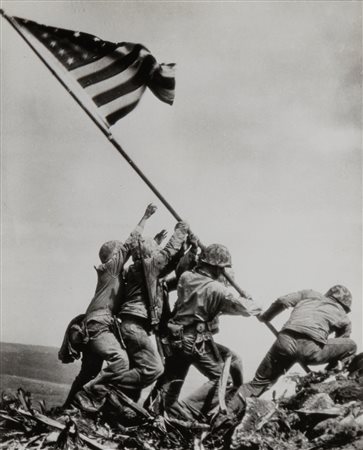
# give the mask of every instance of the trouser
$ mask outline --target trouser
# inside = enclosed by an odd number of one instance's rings
[[[252,381],[241,387],[240,392],[245,396],[252,396],[257,397],[261,395],[275,383],[279,377],[290,369],[295,363],[300,361],[310,365],[318,365],[327,363],[334,364],[351,356],[356,352],[357,347],[354,341],[348,338],[336,338],[328,339],[326,344],[320,343],[315,341],[310,338],[290,330],[285,330],[280,332],[275,342],[272,346],[259,366]]]
[[[129,359],[126,350],[122,348],[120,343],[113,331],[113,318],[110,314],[106,313],[92,318],[87,321],[87,326],[89,337],[89,341],[86,348],[87,350],[84,363],[82,361],[83,374],[81,368],[82,377],[94,378],[87,382],[83,387],[87,393],[98,400],[103,400],[111,388],[122,388],[122,380],[123,374],[129,370]],[[108,364],[96,375],[96,369],[100,367],[102,360]],[[94,364],[90,363],[93,358]],[[91,366],[91,371],[88,371]]]
[[[159,355],[153,344],[151,339],[142,323],[139,319],[127,318],[123,318],[120,326],[123,338],[127,351],[130,363],[130,369],[122,374],[120,381],[122,383],[123,391],[126,393],[135,401],[139,399],[142,389],[152,384],[163,372],[163,364]]]
[[[239,386],[243,383],[242,368],[242,363],[239,357],[224,346],[216,343],[213,346],[210,340],[205,341],[201,347],[195,345],[195,335],[184,335],[182,349],[174,351],[173,355],[167,358],[164,372],[157,384],[151,396],[155,397],[156,391],[159,391],[166,409],[172,411],[186,407],[191,410],[197,411],[203,413],[216,403],[217,397],[217,393],[218,381],[222,372],[224,361],[228,355],[232,355],[231,368],[231,377],[234,385]],[[209,381],[195,391],[182,402],[177,402],[180,392],[185,381],[186,376],[191,365],[197,368]]]
[[[93,396],[98,400],[103,399],[112,387],[116,390],[120,390],[128,395],[135,401],[137,401],[143,388],[153,383],[163,370],[162,362],[158,354],[153,346],[152,342],[145,329],[137,319],[133,320],[128,318],[122,320],[120,327],[124,343],[126,347],[127,351],[123,349],[113,333],[105,326],[101,329],[98,322],[94,330],[93,320],[87,324],[90,340],[88,345],[92,353],[102,357],[108,364],[95,378],[84,385],[84,389],[89,395]]]

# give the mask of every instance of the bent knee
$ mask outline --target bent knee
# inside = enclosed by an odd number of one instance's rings
[[[164,370],[164,368],[161,361],[156,362],[158,363],[151,365],[153,366],[144,367],[141,373],[140,381],[144,388],[148,386],[154,382],[163,374]]]

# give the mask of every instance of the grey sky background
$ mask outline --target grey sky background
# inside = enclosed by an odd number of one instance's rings
[[[353,336],[362,350],[362,116],[362,2],[106,2],[2,1],[5,12],[55,26],[88,32],[108,40],[139,42],[148,47],[160,62],[177,62],[175,106],[169,107],[147,92],[136,110],[113,127],[113,132],[128,153],[205,243],[221,242],[231,249],[237,282],[265,307],[279,296],[297,290],[309,288],[324,292],[335,283],[345,284],[353,291]],[[59,346],[68,320],[85,310],[95,290],[99,246],[108,239],[125,239],[151,200],[160,208],[147,226],[146,235],[174,226],[175,221],[6,21],[2,19],[2,94],[2,341]],[[241,353],[247,377],[251,376],[274,339],[268,329],[253,318],[223,318],[218,341]],[[273,323],[280,327],[288,315],[283,315]]]

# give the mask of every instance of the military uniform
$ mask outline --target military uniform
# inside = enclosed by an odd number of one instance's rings
[[[188,234],[188,229],[183,223],[179,223],[169,241],[163,249],[155,249],[143,262],[138,259],[129,267],[126,276],[126,292],[125,299],[121,306],[119,314],[121,321],[121,331],[130,361],[130,369],[123,374],[122,379],[124,390],[129,396],[135,400],[139,398],[142,389],[153,383],[163,372],[163,363],[149,336],[153,326],[159,322],[163,308],[162,292],[163,288],[160,284],[160,278],[173,269],[171,263],[180,251]]]
[[[87,309],[82,325],[83,330],[87,343],[82,348],[82,365],[81,370],[71,388],[66,404],[72,402],[74,397],[74,403],[83,409],[91,412],[100,410],[110,389],[122,387],[120,381],[121,374],[129,369],[129,361],[127,353],[119,337],[117,320],[114,315],[119,311],[124,295],[124,285],[123,272],[124,266],[131,253],[133,243],[141,237],[146,221],[155,211],[156,206],[149,204],[141,220],[125,242],[117,241],[109,241],[103,244],[100,250],[99,255],[102,264],[95,268],[97,273],[97,284],[94,296]],[[107,362],[106,366],[102,368],[103,362]],[[75,392],[83,385],[83,389]]]
[[[129,369],[129,362],[127,352],[121,345],[115,334],[115,319],[114,315],[119,309],[124,293],[124,284],[122,273],[124,265],[130,255],[132,242],[141,236],[139,229],[135,229],[126,241],[109,260],[95,268],[97,273],[97,284],[95,294],[86,312],[84,322],[88,335],[89,340],[83,351],[81,370],[71,389],[71,394],[75,394],[82,384],[86,395],[93,403],[96,410],[102,405],[109,390],[110,386],[120,386],[120,375]],[[102,369],[103,361],[107,361],[107,365]],[[73,399],[69,398],[67,402]]]
[[[220,314],[251,316],[259,314],[262,310],[248,296],[239,298],[220,282],[213,278],[207,269],[199,266],[193,271],[187,271],[180,277],[177,290],[178,297],[170,324],[171,334],[170,338],[174,350],[174,354],[163,375],[164,381],[161,387],[164,396],[165,406],[173,408],[178,397],[187,372],[191,364],[210,380],[188,398],[186,402],[180,402],[183,406],[187,405],[189,409],[203,411],[203,408],[209,409],[210,405],[215,403],[216,385],[222,371],[224,361],[228,355],[232,355],[231,374],[235,386],[242,385],[242,363],[238,356],[225,347],[214,342],[213,335],[218,332],[218,318]]]
[[[333,366],[340,360],[348,358],[356,352],[356,343],[349,338],[351,331],[351,323],[347,315],[351,302],[351,295],[345,287],[339,285],[333,287],[324,295],[312,290],[304,290],[281,297],[275,301],[265,313],[261,315],[261,320],[269,321],[286,308],[294,308],[289,319],[282,329],[273,345],[259,366],[252,381],[243,386],[241,391],[244,396],[259,396],[273,385],[282,374],[290,369],[293,364],[300,361],[312,365],[329,364]],[[336,338],[329,338],[329,334],[335,332]]]

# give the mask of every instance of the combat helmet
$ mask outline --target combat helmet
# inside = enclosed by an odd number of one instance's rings
[[[335,285],[329,289],[326,293],[325,296],[335,300],[341,304],[347,311],[351,310],[352,299],[352,295],[350,291],[345,286],[341,285]]]
[[[200,261],[212,266],[223,268],[232,266],[232,262],[231,255],[227,247],[221,244],[211,244],[204,250],[201,256]]]
[[[123,247],[123,243],[120,241],[116,240],[112,240],[104,243],[101,247],[99,251],[99,257],[102,263],[106,263],[119,249]]]

